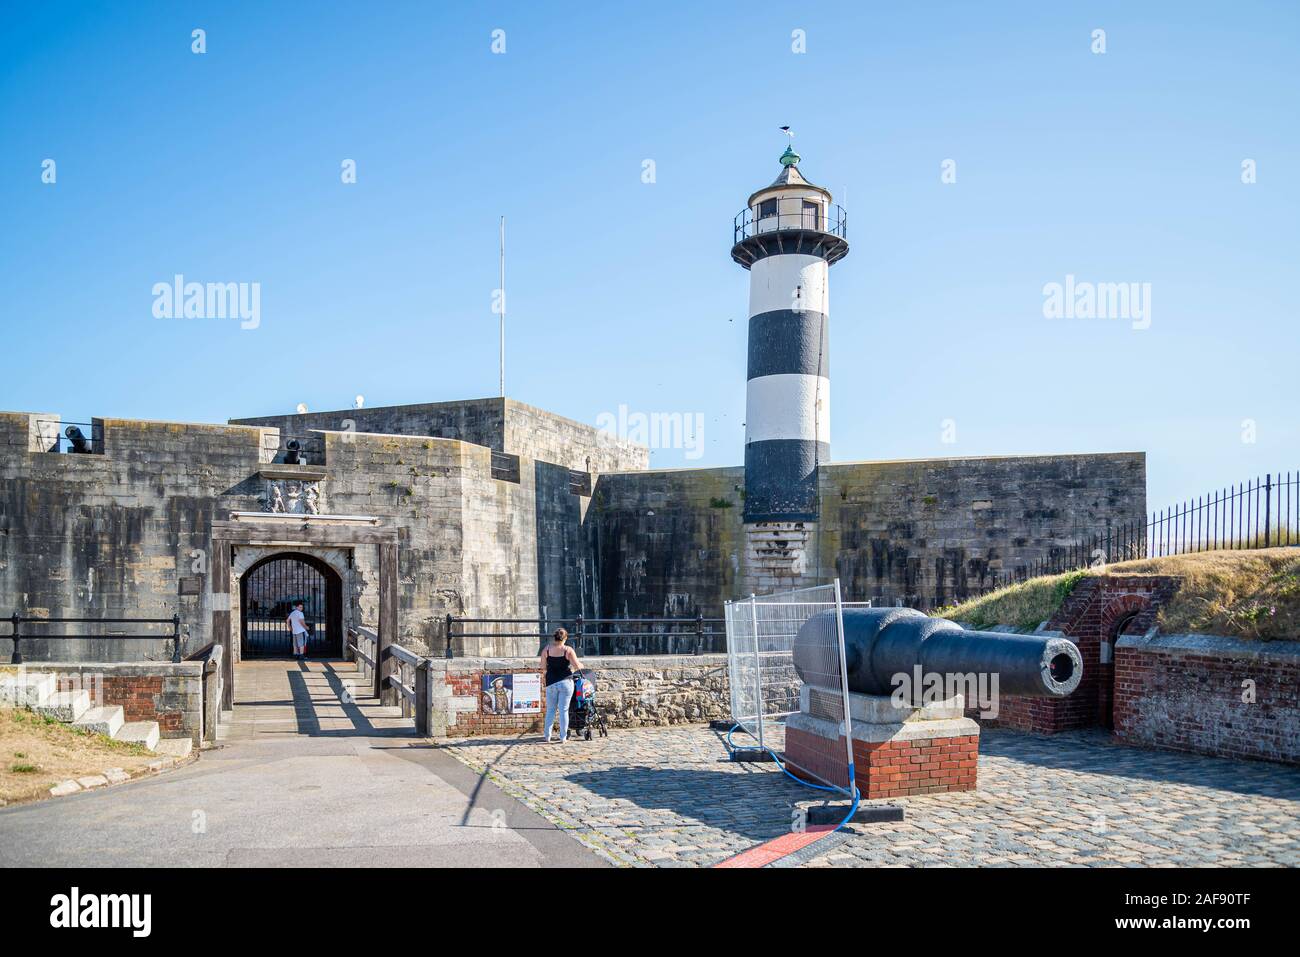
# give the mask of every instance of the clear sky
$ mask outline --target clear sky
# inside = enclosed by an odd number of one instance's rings
[[[1300,260],[1300,8],[1294,3],[432,3],[6,3],[0,9],[0,407],[12,410],[191,421],[349,407],[357,393],[371,406],[496,395],[498,216],[508,217],[508,395],[591,424],[618,409],[703,415],[703,456],[657,449],[656,466],[739,464],[742,460],[748,274],[729,259],[733,218],[752,191],[775,177],[788,123],[808,178],[831,189],[848,211],[850,255],[831,270],[832,437],[835,460],[1138,449],[1148,452],[1150,508],[1268,471],[1299,468],[1296,263]],[[260,326],[247,330],[231,319],[155,319],[153,286],[179,273],[189,281],[260,283]],[[1043,287],[1070,274],[1079,282],[1150,283],[1150,321],[1045,318]],[[192,53],[192,30],[206,30],[206,53]],[[341,163],[355,160],[356,183],[342,183]],[[1254,160],[1257,182],[1242,183],[1243,160]],[[956,183],[942,182],[943,161],[955,160]],[[54,159],[55,183],[42,182],[44,160]],[[493,52],[493,30],[504,30],[505,53]]]

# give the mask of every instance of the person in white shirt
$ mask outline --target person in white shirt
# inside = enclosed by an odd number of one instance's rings
[[[309,632],[307,627],[303,610],[304,606],[304,601],[294,601],[293,609],[286,621],[291,628],[294,655],[300,657],[305,655],[305,650]]]

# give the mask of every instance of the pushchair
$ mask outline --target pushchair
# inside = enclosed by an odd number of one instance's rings
[[[594,730],[602,737],[608,736],[607,723],[596,702],[596,677],[594,671],[586,668],[572,675],[575,689],[569,708],[569,737],[576,737],[580,735],[586,740],[592,740]]]

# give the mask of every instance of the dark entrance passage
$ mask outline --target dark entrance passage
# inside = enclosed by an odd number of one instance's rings
[[[1101,725],[1108,730],[1114,730],[1115,671],[1114,654],[1115,644],[1140,611],[1132,611],[1121,616],[1108,633],[1103,634],[1103,649],[1108,660],[1100,662],[1100,676],[1098,712]]]
[[[271,556],[252,566],[243,576],[240,587],[241,621],[241,658],[289,657],[293,654],[291,632],[286,620],[296,600],[304,603],[303,611],[311,634],[307,644],[307,655],[313,657],[342,657],[341,579],[327,564],[312,556],[300,553],[285,553]]]

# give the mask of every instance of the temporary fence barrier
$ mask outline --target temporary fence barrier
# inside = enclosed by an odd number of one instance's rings
[[[855,796],[850,710],[843,636],[843,609],[838,578],[833,583],[726,602],[725,613],[733,734],[743,732],[757,742],[758,748],[778,758],[789,774],[815,787]],[[802,757],[797,765],[784,760],[784,717],[801,710],[801,695],[820,718],[837,723],[843,730],[843,741],[827,741],[822,751]],[[800,661],[803,669],[817,672],[817,690],[806,686],[794,668],[794,643],[801,630],[818,640],[804,644],[815,649],[811,657]],[[840,693],[828,692],[826,688],[838,688]]]

